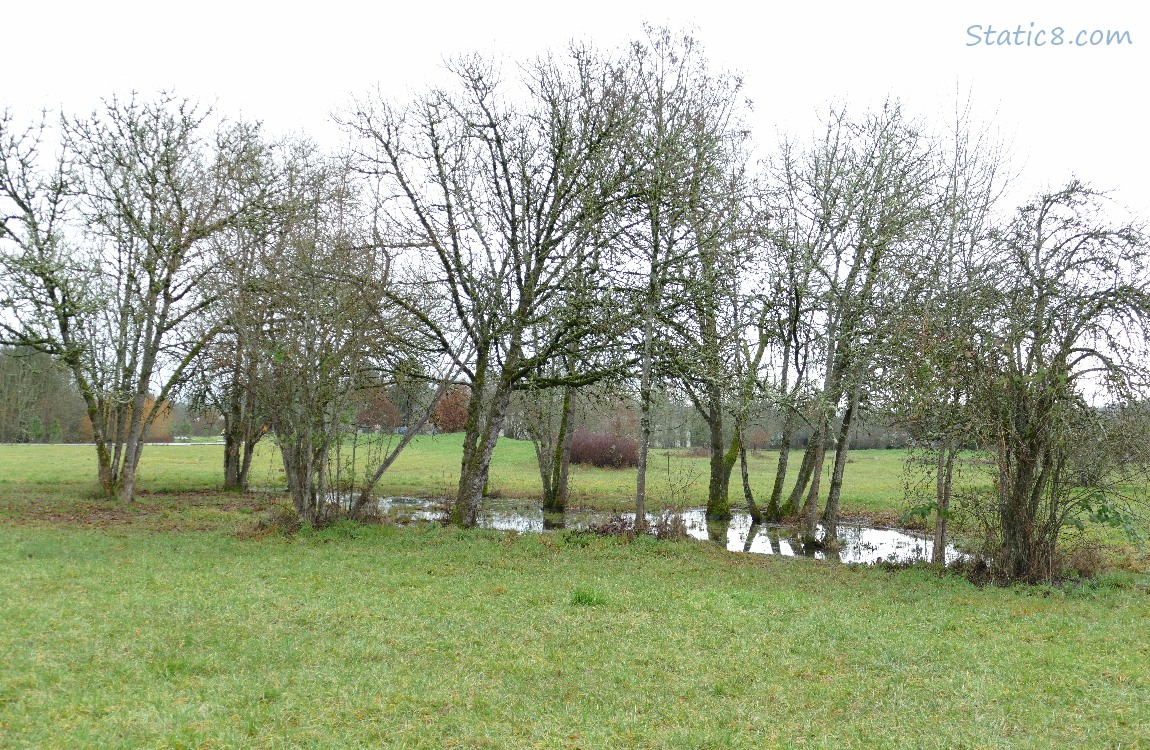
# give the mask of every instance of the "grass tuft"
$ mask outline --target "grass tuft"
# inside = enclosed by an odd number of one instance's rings
[[[599,606],[604,605],[608,602],[603,595],[594,590],[583,588],[577,588],[572,593],[570,601],[571,605],[576,606]]]

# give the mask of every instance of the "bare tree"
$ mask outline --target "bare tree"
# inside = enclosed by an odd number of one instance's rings
[[[823,378],[814,410],[813,433],[788,504],[796,506],[805,489],[806,499],[801,509],[805,539],[815,541],[822,470],[828,446],[836,449],[824,520],[827,538],[833,539],[851,432],[869,386],[874,355],[889,334],[890,306],[901,297],[901,272],[913,265],[914,242],[929,216],[935,172],[926,135],[904,117],[898,104],[889,101],[881,111],[854,120],[843,111],[832,111],[824,137],[805,155],[789,163],[794,171],[785,176],[785,184],[796,193],[790,219],[803,225],[794,235],[801,238],[800,253],[814,263],[815,272],[821,276],[822,299],[814,313],[824,332],[821,359]]]
[[[356,500],[337,481],[342,465],[336,458],[345,434],[354,429],[358,390],[373,383],[374,372],[383,367],[395,368],[406,359],[404,317],[387,304],[391,256],[373,241],[370,212],[345,162],[325,155],[309,143],[290,144],[280,166],[280,204],[271,230],[254,239],[244,282],[249,305],[263,313],[243,318],[241,333],[256,354],[257,377],[245,385],[261,389],[258,397],[266,406],[266,418],[281,453],[288,486],[298,518],[313,525],[322,523],[336,508],[350,508]]]
[[[3,117],[3,198],[14,210],[4,212],[4,303],[15,311],[17,321],[3,323],[6,339],[54,355],[68,368],[86,404],[96,444],[100,484],[105,495],[131,500],[145,431],[185,380],[214,329],[199,326],[199,315],[214,302],[204,281],[214,272],[206,249],[212,237],[235,223],[257,198],[244,188],[250,161],[258,148],[257,130],[242,123],[210,123],[211,112],[164,94],[153,102],[111,100],[88,118],[61,118],[65,149],[53,168],[41,172],[39,137],[34,133],[14,133],[8,116]]]
[[[973,132],[968,109],[957,109],[951,131],[934,146],[939,171],[938,192],[929,220],[929,229],[922,235],[916,268],[898,312],[890,342],[878,355],[877,362],[886,374],[890,395],[881,398],[891,420],[907,429],[914,440],[908,468],[922,467],[930,473],[931,502],[913,509],[935,515],[932,561],[943,564],[959,449],[976,441],[971,385],[974,381],[974,342],[992,300],[979,280],[985,277],[994,258],[986,245],[992,214],[1006,181],[1004,156],[988,131]],[[908,477],[910,488],[918,484]]]
[[[752,294],[747,277],[758,277],[754,256],[764,218],[749,194],[742,169],[737,168],[726,180],[715,185],[715,192],[701,199],[693,212],[691,237],[696,252],[682,268],[681,284],[687,304],[681,315],[670,325],[672,345],[668,368],[706,424],[708,432],[709,464],[707,519],[719,521],[730,518],[729,479],[742,448],[742,424],[751,405],[767,341],[767,330],[761,324],[761,306],[767,302],[762,294]]]
[[[999,564],[1006,577],[1045,580],[1056,573],[1056,550],[1063,527],[1096,513],[1099,507],[1114,509],[1145,479],[1131,480],[1130,471],[1144,466],[1144,447],[1138,434],[1107,429],[1091,400],[1114,408],[1144,396],[1148,383],[1147,317],[1150,312],[1146,237],[1140,224],[1108,221],[1102,195],[1076,180],[1060,190],[1039,195],[993,235],[994,262],[986,282],[995,300],[973,349],[977,376],[973,391],[981,440],[996,463],[995,487],[1001,544]],[[1084,444],[1101,447],[1109,441],[1122,447],[1107,452],[1118,461],[1094,459],[1106,475],[1084,483],[1073,469]]]
[[[783,517],[796,515],[798,495],[793,492],[788,502],[782,499],[789,464],[791,447],[798,429],[806,419],[805,411],[812,399],[813,384],[809,378],[818,330],[816,317],[821,290],[817,244],[811,240],[816,227],[807,220],[805,194],[796,183],[802,173],[796,161],[799,157],[791,144],[785,142],[770,175],[770,237],[767,266],[771,269],[768,283],[772,304],[764,307],[764,325],[770,328],[765,370],[762,375],[764,388],[775,408],[782,416],[779,452],[771,494],[764,513],[766,520],[777,523]],[[805,469],[809,472],[809,462],[804,462]]]
[[[201,411],[215,410],[222,416],[224,445],[224,490],[246,490],[256,446],[265,436],[268,426],[266,391],[261,385],[263,355],[258,335],[267,319],[269,308],[259,292],[258,275],[267,249],[283,231],[284,220],[296,210],[292,196],[277,194],[287,188],[273,149],[268,147],[254,168],[258,175],[255,179],[272,193],[272,199],[214,238],[213,244],[218,273],[213,277],[219,302],[210,313],[217,335],[209,342],[189,389],[189,399],[194,409]]]
[[[359,107],[346,124],[360,139],[360,168],[380,184],[379,211],[391,245],[413,252],[392,298],[420,321],[425,337],[456,363],[471,390],[459,486],[451,509],[452,523],[475,525],[495,445],[501,432],[512,389],[531,378],[539,382],[540,370],[562,352],[573,349],[596,321],[578,314],[541,327],[539,320],[564,306],[556,304],[577,274],[588,274],[585,240],[617,191],[617,138],[630,123],[631,104],[620,88],[616,69],[588,50],[574,48],[566,61],[545,59],[524,67],[518,88],[501,81],[491,65],[474,58],[457,61],[452,68],[457,84],[453,89],[432,91],[404,109],[379,100]],[[412,300],[442,300],[437,311],[415,310]],[[548,385],[578,384],[577,376]]]
[[[652,427],[652,400],[660,377],[675,376],[690,384],[693,400],[712,428],[712,468],[707,516],[718,519],[730,516],[725,489],[731,466],[724,459],[723,396],[728,377],[721,369],[722,347],[734,352],[736,333],[720,329],[725,290],[738,285],[738,263],[729,262],[731,249],[737,246],[746,195],[741,148],[747,134],[740,121],[740,78],[711,72],[698,41],[689,35],[677,37],[666,28],[648,28],[646,39],[632,44],[629,73],[643,112],[632,132],[630,143],[636,165],[628,190],[629,198],[620,236],[628,257],[620,266],[635,300],[640,416],[639,462],[636,495],[637,526],[645,523],[647,466]]]

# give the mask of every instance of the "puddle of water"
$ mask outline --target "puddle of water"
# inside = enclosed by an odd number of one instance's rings
[[[782,556],[810,556],[816,559],[833,559],[845,563],[911,562],[930,559],[933,543],[930,538],[904,531],[847,523],[838,524],[839,549],[835,552],[820,550],[808,553],[792,538],[793,528],[774,525],[761,525],[753,529],[749,514],[736,511],[728,524],[707,524],[703,507],[681,512],[689,536],[694,539],[723,544],[729,551]],[[561,528],[576,530],[588,528],[592,523],[605,521],[614,514],[597,511],[576,510],[563,514],[544,514],[540,508],[523,507],[502,501],[489,502],[480,510],[479,525],[483,528],[521,532],[540,532]],[[380,510],[400,520],[439,520],[440,512],[433,502],[421,498],[389,497],[379,500]],[[963,555],[949,545],[946,552],[947,565],[959,559]],[[634,513],[622,515],[629,523],[634,521]],[[648,513],[648,523],[654,523],[658,517]],[[817,532],[820,540],[826,532],[820,525]]]
[[[872,527],[861,524],[839,522],[837,530],[838,550],[834,552],[818,550],[811,555],[817,559],[835,559],[844,563],[861,563],[930,561],[934,539],[900,530]],[[750,516],[744,513],[736,513],[727,527],[725,541],[727,549],[734,551],[791,556],[804,554],[797,541],[793,542],[787,538],[793,529],[764,524],[752,532]],[[957,561],[963,555],[952,546],[948,546],[945,557],[947,564]],[[705,511],[700,509],[698,513],[703,532],[691,533],[697,538],[711,538],[706,535]],[[816,534],[820,540],[825,538],[825,528],[819,524]]]

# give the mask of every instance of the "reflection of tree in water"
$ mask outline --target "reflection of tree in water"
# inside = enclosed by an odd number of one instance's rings
[[[838,544],[831,549],[820,545],[803,545],[790,527],[767,524],[752,524],[747,514],[738,512],[729,524],[704,523],[702,508],[684,511],[679,515],[689,538],[720,544],[732,552],[789,556],[807,556],[844,563],[871,564],[886,561],[910,561],[927,559],[930,551],[930,540],[907,532],[853,525],[839,527]],[[480,525],[487,528],[535,533],[561,529],[582,530],[592,527],[626,529],[633,527],[633,515],[585,510],[545,514],[537,507],[527,507],[504,500],[487,504],[480,516]],[[380,511],[401,523],[436,519],[440,515],[433,507],[433,501],[410,498],[382,498],[379,503]],[[948,547],[947,560],[954,560],[960,553]],[[659,519],[648,518],[655,528]],[[612,518],[619,523],[606,523]]]
[[[768,527],[766,535],[770,545],[771,554],[782,555],[780,535],[778,527]]]
[[[760,528],[760,524],[754,523],[753,522],[748,532],[743,548],[743,552],[750,552],[755,538]]]

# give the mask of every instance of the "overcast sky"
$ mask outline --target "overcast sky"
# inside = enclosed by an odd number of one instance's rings
[[[808,134],[829,102],[846,102],[861,108],[893,95],[921,118],[940,124],[953,109],[956,93],[972,97],[977,117],[992,122],[1010,144],[1021,191],[1061,184],[1073,174],[1107,190],[1137,213],[1150,217],[1150,151],[1145,142],[1146,77],[1150,72],[1150,10],[1132,2],[882,2],[734,3],[723,0],[652,2],[645,0],[592,0],[583,3],[411,1],[362,3],[337,0],[305,4],[202,1],[175,3],[115,0],[69,3],[43,0],[5,3],[0,18],[4,56],[0,100],[25,118],[42,108],[88,111],[109,95],[162,90],[215,103],[222,112],[262,120],[271,132],[304,131],[334,146],[338,136],[328,115],[377,84],[400,97],[442,73],[443,58],[477,50],[514,60],[561,47],[573,37],[608,48],[640,34],[643,21],[696,31],[714,66],[742,73],[755,107],[752,122],[760,148],[769,148],[780,130]],[[1128,32],[1124,44],[1089,45],[1094,31]],[[1009,47],[998,31],[1011,32]]]

